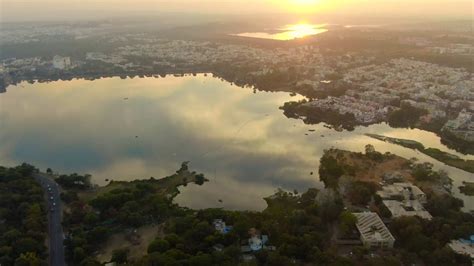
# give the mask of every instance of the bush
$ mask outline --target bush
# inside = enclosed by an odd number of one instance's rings
[[[153,252],[158,252],[162,253],[166,251],[170,248],[170,246],[169,242],[163,239],[156,239],[152,241],[148,247],[148,251],[147,249],[148,254],[155,253]]]

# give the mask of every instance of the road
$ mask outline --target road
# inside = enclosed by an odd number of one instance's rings
[[[49,255],[50,261],[49,265],[54,266],[62,266],[66,265],[65,263],[64,246],[63,242],[64,238],[61,221],[62,217],[62,211],[60,197],[60,193],[58,184],[50,177],[44,174],[39,173],[34,175],[34,177],[41,185],[47,194],[48,214],[49,247]]]

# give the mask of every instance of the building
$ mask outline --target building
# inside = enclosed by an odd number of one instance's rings
[[[394,183],[390,185],[383,186],[383,190],[376,193],[383,199],[389,199],[387,200],[395,199],[416,200],[424,204],[427,200],[425,193],[421,189],[414,185],[409,183],[400,182]]]
[[[356,226],[360,234],[361,240],[366,247],[371,248],[393,248],[395,239],[388,229],[382,221],[378,214],[371,212],[365,212],[361,213],[352,213],[357,219]]]
[[[383,200],[384,205],[388,208],[392,215],[392,217],[411,216],[417,216],[424,219],[431,220],[432,218],[431,214],[425,210],[423,206],[419,201],[415,200],[405,200],[401,201],[395,200]]]
[[[52,60],[53,66],[54,68],[61,69],[63,70],[68,68],[71,66],[71,62],[70,57],[62,57],[58,55],[55,55],[53,58],[53,62]]]
[[[388,208],[391,213],[393,217],[410,216],[418,216],[424,219],[430,220],[432,217],[430,213],[426,211],[423,205],[427,200],[425,193],[420,189],[412,184],[400,182],[392,184],[383,186],[383,190],[376,192],[383,200],[384,205]]]
[[[468,240],[463,239],[451,241],[448,245],[454,252],[462,255],[466,255],[470,257],[473,264],[474,266],[474,235],[471,235],[470,239]]]

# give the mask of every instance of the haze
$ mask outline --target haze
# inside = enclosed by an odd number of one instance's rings
[[[179,0],[169,1],[137,0],[133,1],[125,0],[67,0],[0,0],[1,22],[16,21],[28,21],[78,19],[99,19],[113,17],[151,16],[166,13],[174,12],[200,14],[260,14],[283,13],[295,15],[342,16],[355,16],[413,18],[459,19],[471,19],[473,10],[472,1],[465,0],[382,0],[261,0],[257,2],[249,0]]]

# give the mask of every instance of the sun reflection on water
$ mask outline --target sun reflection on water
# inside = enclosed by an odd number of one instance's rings
[[[238,36],[256,38],[270,39],[279,40],[290,40],[302,38],[309,36],[320,34],[329,31],[325,28],[326,24],[312,24],[301,23],[297,24],[293,24],[287,25],[285,27],[278,29],[279,33],[257,32],[250,32],[238,34],[236,35]]]

